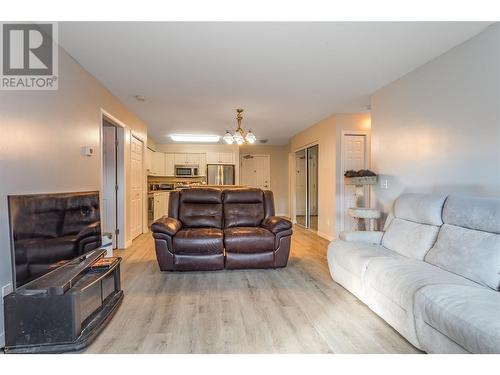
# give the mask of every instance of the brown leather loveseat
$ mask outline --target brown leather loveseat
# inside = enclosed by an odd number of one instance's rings
[[[155,241],[157,260],[162,271],[214,270],[248,268],[274,268],[286,266],[289,254],[292,231],[292,224],[288,220],[275,216],[273,192],[252,188],[234,189],[194,188],[170,192],[169,215],[158,220],[151,227]]]

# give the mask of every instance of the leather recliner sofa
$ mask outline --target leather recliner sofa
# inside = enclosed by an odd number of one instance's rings
[[[151,227],[155,241],[155,246],[158,263],[161,271],[219,270],[225,268],[230,269],[253,268],[272,268],[285,267],[288,260],[292,230],[291,221],[275,216],[273,192],[252,188],[236,189],[195,188],[170,192],[168,217],[164,217],[156,221]]]

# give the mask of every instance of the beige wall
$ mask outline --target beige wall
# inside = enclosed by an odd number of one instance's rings
[[[339,114],[331,116],[315,124],[303,131],[297,134],[292,138],[290,146],[290,205],[293,219],[295,203],[295,160],[294,155],[295,151],[310,145],[319,144],[318,201],[318,234],[323,237],[331,240],[337,236],[337,229],[336,225],[337,217],[337,189],[341,176],[340,172],[338,176],[336,171],[340,170],[340,140],[343,131],[369,131],[370,123],[370,115],[366,113],[364,114]]]
[[[253,145],[242,145],[240,148],[240,155],[252,154],[261,155],[270,155],[270,168],[271,180],[270,190],[273,191],[275,203],[275,210],[277,215],[289,217],[289,175],[288,162],[289,146]]]
[[[477,195],[500,195],[500,24],[495,24],[477,36],[410,73],[374,94],[372,100],[372,160],[375,171],[381,174],[381,180],[388,179],[388,189],[375,188],[375,203],[387,212],[397,196],[404,192],[424,192],[461,193]]]
[[[7,201],[7,194],[18,194],[96,190],[101,190],[100,113],[101,108],[128,126],[125,154],[130,155],[130,138],[131,130],[139,137],[146,141],[147,133],[146,125],[127,109],[64,51],[59,49],[59,91],[0,91],[0,287],[12,282]],[[86,145],[94,146],[97,154],[92,157],[83,156],[81,148]],[[3,308],[0,308],[0,346],[3,345]],[[126,178],[130,178],[130,173],[126,172]]]

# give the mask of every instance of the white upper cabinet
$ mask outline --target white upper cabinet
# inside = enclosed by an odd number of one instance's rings
[[[153,152],[152,175],[160,176],[164,176],[165,174],[165,153],[161,152]]]
[[[223,164],[235,164],[234,153],[220,153],[220,157],[222,165]]]
[[[234,153],[227,152],[223,153],[215,152],[208,152],[206,155],[206,163],[209,164],[235,164],[235,162]]]
[[[201,155],[205,155],[204,154],[196,153],[175,153],[174,156],[174,160],[176,165],[199,165],[200,163]]]
[[[146,166],[148,175],[157,176],[175,176],[175,165],[198,165],[199,169],[198,172],[199,176],[206,176],[206,164],[235,164],[235,157],[234,153],[227,152],[227,153],[212,152],[204,153],[172,153],[156,152],[149,149],[147,151]]]
[[[206,156],[206,160],[207,164],[218,164],[219,162],[219,153],[215,152],[207,152]]]
[[[174,156],[174,161],[176,165],[181,165],[188,164],[187,161],[187,154],[185,153],[175,153]]]
[[[187,163],[193,165],[199,165],[200,161],[200,154],[198,153],[192,153],[188,154],[187,155],[186,160],[187,158]]]
[[[167,153],[165,155],[165,176],[175,176],[175,169],[174,167],[176,163],[175,162],[175,154]]]
[[[206,166],[207,162],[206,159],[206,154],[199,154],[199,170],[198,174],[201,176],[205,176],[206,174]]]
[[[152,149],[147,148],[146,159],[146,164],[147,174],[150,175],[152,174],[153,170],[153,157],[154,151],[150,150]]]

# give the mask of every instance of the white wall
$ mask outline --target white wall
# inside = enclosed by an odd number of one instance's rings
[[[96,190],[101,189],[100,115],[101,108],[128,126],[126,133],[125,153],[130,156],[130,136],[132,132],[145,141],[147,137],[146,125],[120,103],[61,48],[59,54],[59,91],[0,91],[0,287],[12,282],[7,201],[7,194],[18,194]],[[85,144],[96,147],[96,155],[91,158],[82,155],[82,148]],[[0,346],[4,345],[3,328],[3,304],[0,309]],[[126,180],[131,176],[125,169]]]
[[[381,180],[388,179],[388,189],[375,188],[375,204],[387,211],[397,196],[404,192],[428,192],[461,193],[480,195],[500,195],[500,24],[494,24],[480,34],[378,91],[372,96],[372,165],[375,171],[381,174]]]

